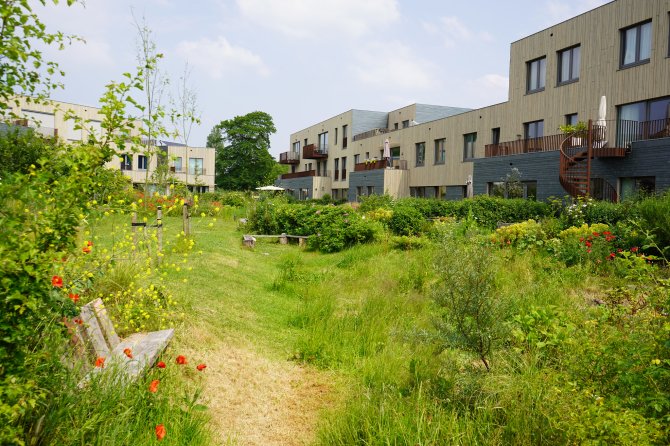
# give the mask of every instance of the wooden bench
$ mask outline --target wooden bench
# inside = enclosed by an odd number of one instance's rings
[[[87,356],[93,355],[97,358],[104,358],[104,367],[93,369],[94,374],[106,369],[119,369],[125,381],[130,382],[136,380],[150,367],[155,363],[159,355],[167,346],[174,334],[174,329],[169,329],[146,333],[136,333],[123,340],[118,336],[103,304],[100,298],[82,306],[78,323],[74,323],[74,340],[79,354]],[[130,349],[132,359],[124,353],[125,349]],[[87,376],[80,385],[84,384],[89,380]]]
[[[290,238],[297,239],[299,246],[304,246],[307,239],[311,236],[302,236],[290,235],[283,233],[279,235],[268,235],[264,234],[258,235],[243,235],[243,242],[244,246],[252,248],[254,247],[257,238],[277,238],[281,244],[288,244],[288,239]]]

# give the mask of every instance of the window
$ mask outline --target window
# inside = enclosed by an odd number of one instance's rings
[[[577,113],[573,113],[571,114],[565,115],[565,124],[568,125],[576,125],[578,122],[578,115]]]
[[[434,164],[445,164],[446,160],[446,139],[436,139],[435,142],[435,159]]]
[[[346,164],[347,159],[346,157],[342,157],[341,159],[342,169],[342,181],[346,180],[346,176],[347,170],[346,172],[347,166],[347,162]]]
[[[418,198],[425,198],[425,194],[426,190],[425,187],[411,187],[410,190],[410,196]]]
[[[128,154],[124,154],[119,157],[121,157],[120,170],[132,170],[132,160],[133,156]]]
[[[561,84],[573,82],[579,80],[580,64],[581,55],[580,54],[580,45],[560,51],[558,54],[558,83]]]
[[[147,170],[147,157],[144,155],[138,155],[138,170]]]
[[[475,145],[477,137],[477,133],[475,131],[474,133],[464,134],[464,153],[463,157],[465,161],[466,160],[474,158]]]
[[[369,152],[366,152],[365,155],[366,160],[369,159],[370,159],[369,154]]]
[[[355,154],[354,157],[354,164],[359,164],[360,162],[360,154]]]
[[[319,141],[318,150],[322,152],[327,152],[328,150],[328,132],[325,132],[318,135]]]
[[[293,143],[292,148],[294,153],[299,153],[300,151],[300,141],[297,141]]]
[[[655,193],[655,177],[630,177],[628,178],[620,178],[620,196],[621,200],[632,198],[639,195],[650,195]]]
[[[665,130],[667,120],[670,119],[670,96],[659,98],[618,106],[617,147],[624,147],[629,143],[636,140],[654,138]],[[645,121],[644,125],[637,124]]]
[[[650,60],[651,48],[651,21],[647,21],[621,30],[621,59],[620,66],[623,68],[647,62]]]
[[[374,186],[368,186],[367,189],[368,195],[374,195],[375,191],[374,193],[375,189]]]
[[[394,130],[398,130],[399,126],[399,125],[398,123],[394,123]]]
[[[177,172],[182,172],[183,167],[182,164],[182,157],[176,157],[174,161],[174,171]]]
[[[501,198],[523,198],[531,200],[536,200],[537,194],[537,181],[522,181],[524,182],[514,181],[508,182],[502,181],[497,182],[489,182],[487,185],[488,191],[488,195]]]
[[[202,175],[205,173],[203,167],[203,158],[189,158],[189,174],[192,175]]]
[[[343,145],[343,149],[345,149],[347,148],[348,138],[348,125],[343,125],[342,128]]]
[[[416,166],[423,166],[425,161],[425,142],[421,142],[416,144]]]
[[[335,181],[338,181],[339,179],[339,158],[335,158],[334,163],[334,177]]]
[[[545,87],[546,75],[546,56],[527,63],[527,93],[531,93],[541,91],[543,91]]]
[[[409,120],[406,120],[402,121],[402,128],[408,128],[409,126]]]
[[[543,120],[539,120],[531,122],[524,123],[524,133],[525,139],[529,139],[538,138],[543,136],[544,122]]]
[[[337,145],[338,143],[338,128],[335,128],[334,131],[334,144]]]
[[[364,191],[363,186],[357,186],[357,197],[361,197],[364,196]]]
[[[497,128],[492,128],[492,133],[491,131],[492,139],[491,137],[492,144],[499,144],[500,142],[500,129],[499,127]]]

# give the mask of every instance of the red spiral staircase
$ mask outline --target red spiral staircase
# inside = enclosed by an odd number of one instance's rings
[[[595,124],[589,120],[587,129],[570,134],[561,142],[560,153],[559,182],[571,197],[589,197],[612,202],[618,201],[618,195],[615,187],[603,178],[591,176],[591,162],[594,157],[624,157],[629,151],[625,148],[608,147],[607,134],[607,126]]]

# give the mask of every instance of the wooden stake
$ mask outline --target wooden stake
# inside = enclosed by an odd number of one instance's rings
[[[138,240],[137,237],[137,212],[132,212],[131,226],[133,245],[135,248],[136,251],[137,249]]]
[[[162,206],[158,206],[157,209],[157,233],[158,249],[158,253],[162,254],[163,240],[162,210]],[[159,260],[159,264],[161,259],[160,260],[161,255],[158,256]]]
[[[183,230],[186,238],[190,237],[190,218],[188,210],[188,204],[184,202],[183,209]]]

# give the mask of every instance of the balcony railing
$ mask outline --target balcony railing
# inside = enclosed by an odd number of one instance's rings
[[[281,175],[281,179],[292,179],[297,178],[312,177],[316,176],[316,171],[314,170],[307,170],[309,171],[304,171],[289,173],[283,174]]]
[[[300,156],[299,152],[289,151],[287,152],[280,153],[279,159],[279,163],[282,164],[299,164],[300,162]]]
[[[390,132],[392,130],[390,130],[386,128],[376,128],[354,135],[353,137],[353,141],[356,141],[383,134]]]
[[[387,166],[387,160],[371,160],[373,161],[364,162],[355,164],[354,171],[357,172],[367,170],[385,169]]]
[[[320,147],[314,144],[310,144],[303,147],[303,158],[308,159],[322,159],[328,157],[328,146]]]
[[[563,134],[527,139],[522,139],[494,144],[485,145],[485,157],[493,157],[513,155],[536,152],[543,152],[559,150],[563,141],[567,136]]]

